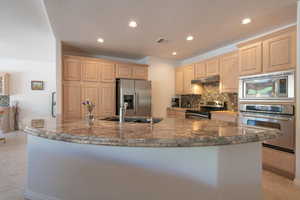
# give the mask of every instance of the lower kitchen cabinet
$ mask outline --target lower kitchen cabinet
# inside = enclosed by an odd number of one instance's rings
[[[66,120],[73,120],[80,119],[81,117],[81,89],[80,82],[75,82],[71,81],[73,82],[64,82],[63,85],[63,119]]]
[[[238,91],[238,81],[239,77],[238,66],[238,52],[233,52],[235,53],[226,54],[222,56],[220,60],[221,60],[220,65],[221,65],[220,70],[221,73],[220,78],[220,89],[222,93],[228,92],[229,93],[237,93]]]
[[[167,117],[170,118],[185,118],[186,109],[184,108],[178,108],[171,107],[167,108]]]

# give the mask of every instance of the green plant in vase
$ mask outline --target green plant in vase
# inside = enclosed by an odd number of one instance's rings
[[[86,119],[87,119],[88,125],[93,125],[94,117],[92,113],[95,107],[95,104],[91,101],[89,101],[88,99],[82,103],[86,108],[88,112]]]

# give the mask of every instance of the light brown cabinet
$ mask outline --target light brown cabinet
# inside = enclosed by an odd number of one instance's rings
[[[101,63],[100,66],[101,66],[100,70],[101,74],[100,72],[101,81],[104,82],[115,82],[116,75],[115,64],[111,63]]]
[[[210,59],[206,61],[206,76],[210,76],[219,75],[219,57],[215,57],[215,58]]]
[[[133,66],[133,78],[136,79],[143,79],[147,80],[148,78],[148,67],[137,66]]]
[[[147,80],[148,78],[148,68],[147,66],[143,66],[131,64],[118,64],[116,68],[117,68],[116,78],[123,78],[140,79]]]
[[[206,77],[206,66],[205,62],[199,62],[201,63],[196,63],[195,66],[195,78],[198,79],[196,78],[201,78]]]
[[[67,56],[64,57],[63,66],[63,79],[66,81],[80,81],[81,79],[81,60],[78,58],[71,57]]]
[[[244,44],[239,45],[239,71],[240,75],[250,75],[264,73],[288,70],[296,67],[296,27],[289,27],[289,28],[264,36],[253,41],[248,42]]]
[[[116,104],[115,99],[115,84],[113,83],[101,83],[99,90],[99,97],[100,95],[99,104],[100,102],[99,112],[100,116],[106,117],[107,116],[111,116],[115,115],[115,108]]]
[[[0,95],[9,95],[9,74],[7,73],[0,73]]]
[[[220,60],[220,73],[221,71],[220,78],[220,88],[221,92],[225,92],[236,93],[238,92],[238,81],[239,77],[238,68],[238,54],[237,52],[233,52],[233,53],[226,54],[221,57]]]
[[[292,68],[296,66],[296,33],[297,32],[293,31],[292,32],[284,33],[266,40],[263,43],[263,71],[265,72],[269,72],[286,70]]]
[[[193,90],[191,82],[194,78],[194,67],[192,64],[191,66],[187,66],[183,68],[183,82],[184,80],[183,89],[183,93],[186,94],[192,94],[193,92]]]
[[[100,83],[93,83],[85,82],[81,84],[81,103],[87,100],[91,101],[95,104],[95,108],[93,112],[94,115],[99,115],[100,106],[99,99],[99,91]],[[84,118],[88,112],[86,108],[86,107],[81,104],[81,112],[82,118]]]
[[[132,76],[132,66],[128,64],[118,64],[117,66],[116,73],[116,77],[119,78],[131,78]]]
[[[81,61],[82,65],[81,70],[82,68],[81,77],[82,75],[81,80],[86,81],[100,81],[100,66],[99,62],[86,60],[85,61]]]
[[[147,65],[144,65],[116,62],[103,59],[75,56],[65,55],[63,58],[63,67],[62,72],[63,79],[62,88],[63,104],[62,115],[64,120],[77,120],[85,117],[87,113],[86,109],[82,104],[82,102],[88,99],[93,102],[96,106],[93,112],[94,116],[102,116],[102,117],[115,115],[116,98],[115,95],[115,84],[116,78],[144,79],[148,79],[148,69]]]
[[[175,69],[175,93],[179,95],[179,94],[183,94],[184,88],[184,77],[183,68],[181,67],[179,67]]]
[[[262,42],[256,42],[256,43],[244,46],[239,49],[239,74],[242,75],[250,75],[260,73],[262,72]]]
[[[80,82],[72,81],[70,82],[64,82],[63,85],[63,119],[66,120],[73,120],[80,119],[81,117],[81,91]]]

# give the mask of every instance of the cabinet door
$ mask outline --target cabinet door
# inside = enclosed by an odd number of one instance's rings
[[[206,77],[206,66],[205,62],[201,62],[196,64],[195,65],[195,78],[199,78]]]
[[[131,78],[132,76],[132,70],[133,72],[132,67],[133,69],[132,65],[124,64],[118,64],[117,67],[117,72],[116,77],[119,78]]]
[[[77,81],[81,80],[81,61],[79,59],[68,57],[64,57],[63,72],[63,79],[66,81]]]
[[[257,74],[261,72],[262,72],[262,43],[260,42],[256,42],[258,43],[251,44],[240,48],[239,51],[239,74],[242,75],[246,75]]]
[[[85,81],[100,81],[99,73],[100,69],[100,66],[98,62],[92,61],[83,61],[82,64],[82,80]]]
[[[220,74],[221,83],[220,81],[220,86],[221,92],[228,92],[237,93],[238,91],[238,80],[239,76],[238,71],[238,53],[236,52],[234,53],[227,54],[221,57],[220,68],[221,76]]]
[[[64,82],[63,85],[63,119],[66,120],[71,120],[80,119],[81,117],[81,94],[80,83],[78,82]]]
[[[177,68],[175,71],[175,93],[179,95],[179,94],[183,94],[184,77],[183,70],[181,68]]]
[[[99,95],[100,93],[100,108],[99,112],[101,116],[111,116],[115,115],[116,100],[115,97],[115,84],[113,83],[101,83],[99,90],[100,90]]]
[[[115,82],[116,75],[115,70],[115,64],[111,63],[101,63],[100,72],[101,70],[101,81],[104,82]]]
[[[210,59],[206,61],[206,75],[208,76],[219,75],[219,57],[215,57],[217,58]]]
[[[191,82],[194,78],[194,66],[186,66],[183,71],[184,75],[184,94],[192,94],[193,92],[193,90]]]
[[[296,32],[289,32],[284,34],[283,34],[264,41],[263,44],[263,71],[266,72],[280,71],[290,69],[295,67],[296,65]]]
[[[92,101],[95,105],[95,107],[93,113],[96,117],[97,116],[99,115],[98,111],[100,110],[99,97],[99,92],[100,84],[98,83],[93,83],[85,82],[81,84],[81,108],[82,118],[84,118],[88,112],[85,106],[82,105],[82,101],[83,102],[87,100]]]
[[[147,80],[148,78],[148,67],[138,66],[134,66],[133,69],[133,78],[136,79],[142,79]]]

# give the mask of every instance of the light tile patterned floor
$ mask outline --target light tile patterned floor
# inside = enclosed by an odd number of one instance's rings
[[[7,135],[7,143],[5,144],[0,143],[0,200],[24,200],[23,195],[24,191],[24,187],[26,175],[26,139],[25,135],[21,132],[15,132]],[[263,182],[264,200],[300,200],[300,187],[294,185],[293,182],[280,176],[278,176],[270,172],[264,171],[263,174]]]

